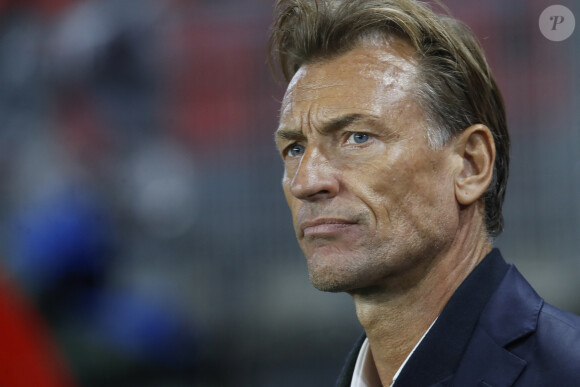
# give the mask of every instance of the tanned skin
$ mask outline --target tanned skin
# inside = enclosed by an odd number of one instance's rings
[[[439,314],[459,285],[492,248],[485,229],[483,194],[492,180],[495,145],[489,129],[483,125],[473,125],[440,147],[432,147],[426,134],[429,124],[413,93],[417,86],[417,63],[413,49],[404,41],[394,37],[379,45],[370,41],[364,42],[340,56],[303,65],[294,76],[284,96],[276,141],[285,165],[283,189],[292,213],[297,238],[307,260],[311,281],[319,290],[351,293],[356,306],[357,315],[367,334],[374,362],[383,385],[390,385],[394,375],[415,345]]]

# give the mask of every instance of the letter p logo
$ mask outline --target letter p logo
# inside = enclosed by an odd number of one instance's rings
[[[573,14],[568,8],[561,5],[553,5],[546,8],[541,14],[539,20],[539,27],[542,34],[548,39],[552,41],[563,41],[573,34],[575,26],[575,19]]]
[[[564,16],[550,16],[550,20],[553,20],[553,25],[551,30],[554,31],[556,30],[557,25],[561,24],[563,23],[565,19]]]

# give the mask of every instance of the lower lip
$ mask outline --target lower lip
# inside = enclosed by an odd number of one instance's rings
[[[330,235],[339,233],[352,226],[355,224],[347,223],[331,223],[327,224],[322,224],[304,228],[304,237],[321,236]]]

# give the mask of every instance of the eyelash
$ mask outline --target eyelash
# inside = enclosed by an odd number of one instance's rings
[[[298,143],[293,143],[286,147],[284,151],[284,155],[288,155],[292,157],[296,157],[298,155],[292,155],[291,153],[293,148],[297,147],[301,147],[302,148],[302,152],[301,155],[304,151],[305,147],[302,145]]]
[[[300,143],[295,142],[286,147],[283,152],[285,156],[288,155],[292,157],[294,157],[298,156],[298,154],[294,155],[291,154],[293,148],[298,147],[302,147],[300,155],[301,154],[303,153],[305,148],[304,145],[298,144]],[[348,132],[347,135],[347,143],[350,139],[350,138],[356,135],[362,135],[367,137],[367,139],[360,143],[355,142],[357,141],[352,141],[356,144],[363,144],[370,140],[372,136],[371,134],[364,132]]]
[[[360,143],[359,143],[355,141],[356,144],[361,144],[366,143],[369,139],[370,141],[371,136],[369,133],[361,132],[352,132],[348,134],[347,141],[348,141],[353,137],[356,135],[361,135],[366,136],[366,140]]]

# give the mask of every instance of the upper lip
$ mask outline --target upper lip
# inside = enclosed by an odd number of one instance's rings
[[[340,218],[319,218],[311,220],[307,220],[300,223],[300,229],[303,235],[306,228],[318,226],[324,224],[354,224],[357,222],[351,220]]]

